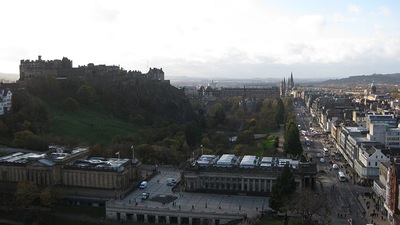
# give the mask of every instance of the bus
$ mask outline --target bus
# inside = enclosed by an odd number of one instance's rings
[[[341,171],[339,171],[338,173],[339,181],[344,182],[348,179],[346,177],[345,174]]]

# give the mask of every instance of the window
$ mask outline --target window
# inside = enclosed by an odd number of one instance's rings
[[[375,166],[377,166],[378,162],[375,162]]]
[[[368,162],[368,166],[370,166],[370,162]]]

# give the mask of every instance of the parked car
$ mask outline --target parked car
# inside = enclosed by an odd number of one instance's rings
[[[340,169],[339,168],[338,164],[334,164],[333,163],[332,168],[336,170],[336,169]]]
[[[139,188],[142,189],[146,188],[147,186],[147,181],[142,181],[140,184]]]
[[[147,192],[143,192],[141,195],[141,198],[144,200],[148,199],[150,195],[151,194]]]
[[[323,163],[325,163],[325,159],[324,158],[320,158],[320,162]]]
[[[167,185],[170,186],[174,186],[176,184],[176,180],[173,178],[167,178]]]

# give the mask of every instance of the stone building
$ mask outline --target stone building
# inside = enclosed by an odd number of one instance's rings
[[[20,82],[29,79],[27,78],[42,76],[53,76],[59,79],[66,79],[69,77],[77,77],[81,79],[102,79],[106,78],[108,80],[118,81],[122,79],[133,78],[144,78],[154,80],[164,81],[164,73],[162,69],[152,68],[149,69],[148,73],[144,74],[139,71],[127,71],[115,65],[95,65],[90,63],[84,66],[73,67],[73,62],[64,56],[60,61],[59,59],[51,60],[43,60],[41,56],[39,55],[37,60],[20,60]]]
[[[296,183],[299,188],[314,186],[317,169],[315,162],[302,162],[286,158],[263,157],[262,159],[252,156],[239,157],[229,154],[225,154],[220,157],[213,155],[203,155],[186,168],[183,175],[184,179],[184,187],[186,191],[193,191],[237,194],[238,193],[257,195],[268,195],[271,191],[272,185],[281,172],[285,165],[290,166],[295,176]]]
[[[0,182],[11,182],[15,183],[23,181],[29,181],[39,186],[60,185],[64,187],[73,187],[94,188],[114,190],[117,189],[125,189],[132,185],[133,181],[141,179],[141,163],[135,159],[119,158],[106,158],[96,157],[88,158],[89,152],[89,148],[76,148],[70,151],[60,151],[47,154],[43,153],[35,153],[31,152],[27,153],[18,152],[7,155],[0,158]]]
[[[12,103],[12,92],[9,90],[0,90],[0,115],[2,115],[9,111],[11,111]]]
[[[241,96],[245,98],[260,98],[262,99],[267,98],[271,98],[271,99],[279,97],[279,90],[278,88],[274,86],[275,87],[254,88],[245,88],[247,87],[239,88],[223,88],[222,86],[220,90],[213,90],[212,94],[217,97],[226,98],[232,97]]]

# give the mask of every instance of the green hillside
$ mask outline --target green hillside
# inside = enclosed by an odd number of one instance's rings
[[[62,137],[67,137],[71,139],[90,144],[90,145],[99,144],[102,146],[107,146],[111,144],[111,140],[117,135],[125,134],[135,132],[139,129],[138,126],[120,119],[113,118],[113,116],[107,113],[105,109],[100,104],[87,107],[81,107],[80,109],[73,112],[64,113],[58,105],[47,103],[46,105],[50,113],[50,118],[49,133]]]

